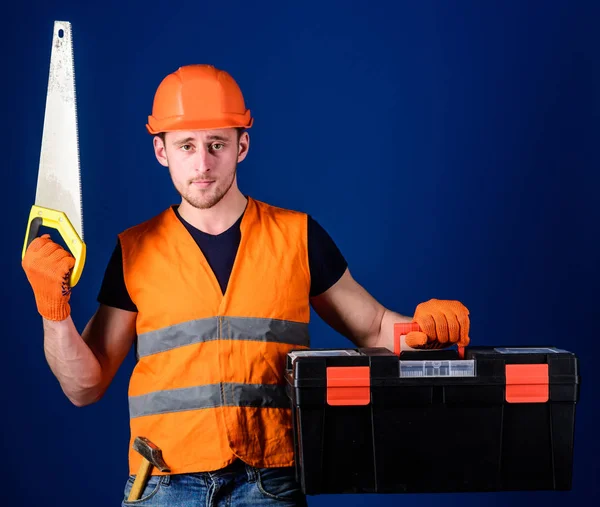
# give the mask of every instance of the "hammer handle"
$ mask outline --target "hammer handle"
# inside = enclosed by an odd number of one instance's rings
[[[146,485],[152,468],[152,464],[147,460],[143,459],[141,463],[133,485],[128,498],[128,501],[137,500],[139,499],[142,492]]]

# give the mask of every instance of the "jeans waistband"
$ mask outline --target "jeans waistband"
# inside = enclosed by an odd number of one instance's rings
[[[256,476],[257,472],[255,467],[247,464],[237,457],[233,462],[220,469],[198,474],[206,474],[211,478],[215,478],[223,475],[241,473],[239,472],[245,471],[248,477],[248,482],[253,482],[256,480]]]

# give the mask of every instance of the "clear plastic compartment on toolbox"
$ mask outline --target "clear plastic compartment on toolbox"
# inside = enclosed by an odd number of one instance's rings
[[[473,377],[476,375],[475,360],[424,360],[410,361],[402,360],[400,363],[400,377]]]

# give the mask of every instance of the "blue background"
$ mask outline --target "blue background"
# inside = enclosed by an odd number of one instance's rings
[[[178,199],[166,170],[155,161],[145,124],[156,88],[163,77],[185,63],[210,63],[229,71],[239,83],[255,119],[249,156],[239,167],[239,184],[243,192],[273,204],[309,212],[327,229],[342,250],[356,279],[388,308],[410,315],[418,303],[433,297],[462,300],[471,311],[471,336],[473,344],[537,344],[563,347],[579,355],[583,382],[577,410],[573,491],[486,494],[327,496],[309,498],[310,505],[446,505],[475,506],[485,501],[492,505],[581,505],[599,498],[598,382],[595,376],[598,267],[599,69],[599,2],[502,1],[320,2],[95,2],[20,2],[3,24],[2,123],[5,226],[1,261],[4,268],[1,416],[1,505],[119,505],[127,474],[128,417],[126,392],[134,357],[130,354],[102,401],[81,410],[69,404],[44,359],[41,320],[19,261],[27,217],[35,195],[53,23],[55,19],[73,22],[87,264],[72,298],[73,317],[80,332],[96,307],[95,298],[118,231],[152,216]],[[352,346],[315,317],[311,324],[313,347]]]

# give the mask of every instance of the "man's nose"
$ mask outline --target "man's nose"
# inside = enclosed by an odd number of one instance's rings
[[[210,153],[206,147],[202,147],[197,149],[195,159],[195,169],[199,172],[205,172],[210,170]]]

